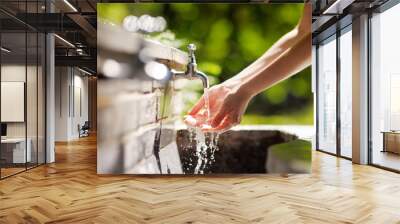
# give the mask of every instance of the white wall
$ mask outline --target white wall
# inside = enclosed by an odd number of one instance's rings
[[[10,64],[8,65],[2,65],[1,68],[1,81],[17,81],[26,82],[25,78],[26,70],[25,64],[23,65],[14,64]],[[7,122],[7,137],[25,138],[25,128],[26,127],[25,122]],[[1,108],[1,110],[5,110],[7,108]]]
[[[1,66],[1,81],[7,82],[8,81],[13,81],[24,82],[26,83],[25,77],[26,73],[26,68],[24,63],[24,65],[12,64],[6,64]],[[7,122],[7,136],[10,137],[25,137],[25,122]],[[34,92],[28,92],[27,95],[29,97],[36,97],[36,90],[35,88]],[[34,68],[36,71],[36,67],[30,66],[27,67],[28,74],[31,74],[31,72]],[[29,116],[33,114],[28,113],[28,119],[29,122],[33,120],[35,118]],[[1,108],[1,110],[5,110],[7,108]],[[28,103],[29,102],[33,101],[27,99]],[[33,125],[28,125],[29,128]],[[36,103],[35,105],[30,105],[36,107]],[[36,85],[36,82],[32,84]],[[30,90],[32,89],[27,89]]]
[[[67,141],[79,138],[78,124],[83,125],[88,119],[88,78],[81,72],[75,68],[69,67],[56,67],[55,109],[55,121],[56,125],[55,138],[56,141]]]
[[[88,77],[86,76],[82,76],[80,72],[79,75],[76,75],[76,69],[75,71],[73,87],[74,86],[73,99],[74,97],[74,107],[72,110],[73,114],[72,125],[72,134],[73,136],[77,136],[79,135],[78,130],[77,128],[78,124],[83,125],[85,121],[88,121]]]
[[[44,163],[44,153],[45,147],[44,136],[45,132],[44,128],[45,124],[44,115],[44,79],[43,81],[44,75],[41,66],[37,67],[35,66],[15,63],[13,64],[3,64],[1,67],[1,82],[24,82],[26,86],[26,104],[22,108],[22,113],[26,113],[26,121],[18,122],[5,122],[7,125],[7,137],[12,138],[25,138],[25,134],[29,140],[29,147],[32,152],[32,162],[37,162],[36,159],[39,159],[38,163]],[[10,110],[10,108],[1,107],[1,110]],[[7,96],[2,95],[2,98],[7,98]]]
[[[70,81],[69,68],[65,67],[56,67],[55,70],[55,141],[67,141],[69,137],[68,135],[69,129],[68,123],[69,111],[69,98],[68,94]]]

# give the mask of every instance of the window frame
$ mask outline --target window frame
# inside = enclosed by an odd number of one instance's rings
[[[372,96],[373,92],[372,83],[372,43],[373,38],[372,37],[372,20],[375,14],[379,14],[383,13],[388,10],[397,5],[400,4],[400,0],[389,0],[377,7],[368,11],[368,30],[367,34],[368,42],[368,63],[367,61],[368,67],[367,71],[368,87],[368,97],[367,95],[368,103],[367,117],[368,119],[368,131],[367,129],[368,135],[367,137],[368,141],[368,153],[367,151],[368,159],[368,165],[379,168],[385,170],[397,173],[400,173],[400,170],[381,165],[373,162],[373,144],[372,115],[373,117],[372,108]]]
[[[315,55],[315,63],[316,67],[315,71],[316,77],[315,76],[316,84],[316,94],[315,98],[316,110],[316,138],[315,136],[316,150],[318,151],[349,160],[350,160],[351,162],[352,158],[342,155],[341,150],[341,130],[340,107],[341,100],[340,97],[340,83],[341,79],[340,54],[340,37],[348,32],[352,32],[352,25],[351,16],[347,15],[342,18],[328,28],[318,36],[314,39],[315,41],[316,52]],[[319,87],[320,83],[319,64],[318,65],[319,57],[319,52],[318,50],[321,44],[330,42],[331,41],[336,41],[336,106],[336,152],[332,153],[320,148],[319,137],[319,113],[320,115],[319,106]]]
[[[23,25],[23,30],[17,31],[25,35],[25,80],[24,107],[25,137],[24,135],[25,143],[25,165],[23,170],[4,176],[0,165],[0,180],[2,180],[38,167],[47,164],[47,92],[47,43],[48,45],[47,35],[48,33],[37,29],[22,21],[17,18],[11,13],[4,9],[0,7],[1,12],[6,14],[10,16],[10,18]],[[37,141],[36,150],[36,161],[33,165],[29,166],[27,161],[28,134],[28,123],[27,100],[28,67],[28,33],[36,35],[36,59],[34,63],[36,67],[35,71],[36,75],[36,92],[34,93],[36,98],[36,136],[34,137]],[[42,69],[43,94],[44,98],[42,100],[43,105],[42,106],[44,110],[43,119],[43,146],[42,152],[44,152],[43,158],[43,162],[39,162],[39,146],[38,142],[39,134],[39,100],[38,96],[39,90],[39,84],[38,77],[39,73],[38,69],[39,63],[39,38],[40,34],[43,34],[41,42],[43,48],[41,52],[43,53],[42,58],[44,62]],[[30,3],[36,3],[36,10],[38,13],[39,7],[39,2],[43,2],[40,0],[34,0]],[[1,69],[3,60],[0,53],[0,82],[1,80]],[[1,38],[3,33],[10,33],[7,31],[0,30],[0,46],[1,44]],[[28,1],[22,1],[25,5],[25,13],[27,13],[27,5]],[[0,146],[0,157],[1,155],[1,144]],[[45,8],[46,12],[48,11],[48,7]],[[0,109],[1,111],[1,104]]]

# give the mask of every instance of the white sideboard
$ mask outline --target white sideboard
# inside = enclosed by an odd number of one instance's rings
[[[32,154],[31,150],[32,146],[32,142],[30,138],[27,138],[27,143],[26,152],[25,149],[25,138],[8,138],[4,139],[1,139],[1,141],[2,147],[6,146],[7,148],[11,147],[12,149],[12,163],[20,163],[31,162],[32,160]]]

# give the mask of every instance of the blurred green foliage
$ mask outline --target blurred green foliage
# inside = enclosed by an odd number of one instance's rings
[[[258,114],[246,113],[243,117],[241,123],[246,125],[257,124],[271,124],[276,125],[285,124],[308,125],[313,123],[313,104],[307,104],[307,106],[296,111],[283,111],[279,113],[275,114]]]
[[[98,17],[120,25],[124,18],[129,15],[139,16],[145,14],[164,17],[168,23],[167,31],[160,35],[177,39],[181,49],[185,51],[187,43],[195,43],[198,49],[196,53],[199,69],[212,77],[212,83],[219,83],[235,75],[258,58],[282,36],[294,28],[301,16],[303,4],[201,4],[179,3],[170,4],[148,3],[127,3],[102,3],[98,5]],[[309,68],[267,90],[253,99],[246,112],[245,121],[251,120],[253,124],[270,123],[274,120],[283,122],[307,124],[312,124],[313,112],[312,107],[313,99],[311,91],[311,69]],[[202,88],[196,88],[198,95],[202,94]],[[282,119],[269,119],[275,117],[282,117]]]
[[[304,140],[299,139],[285,143],[277,144],[272,146],[268,149],[274,157],[280,160],[288,163],[292,163],[296,161],[301,162],[305,165],[306,165],[308,169],[311,167],[311,155],[312,157],[311,150],[311,142]]]

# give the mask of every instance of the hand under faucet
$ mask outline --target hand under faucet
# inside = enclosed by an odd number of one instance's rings
[[[235,84],[224,83],[211,87],[207,92],[207,94],[209,105],[207,109],[205,96],[203,95],[197,103],[185,117],[185,121],[188,125],[200,127],[203,131],[214,132],[222,132],[226,130],[224,127],[236,125],[240,123],[243,114],[251,98],[243,92],[238,91]]]
[[[203,131],[212,131],[223,132],[240,123],[241,118],[245,111],[250,100],[257,94],[307,67],[311,64],[311,10],[312,12],[311,4],[307,3],[304,8],[303,15],[298,25],[291,31],[285,35],[271,47],[268,51],[252,64],[237,75],[226,81],[218,85],[212,87],[208,92],[209,104],[209,108],[207,108],[204,95],[197,103],[188,114],[185,119],[186,123],[193,126],[201,127]],[[206,110],[210,110],[210,120],[204,114]]]

